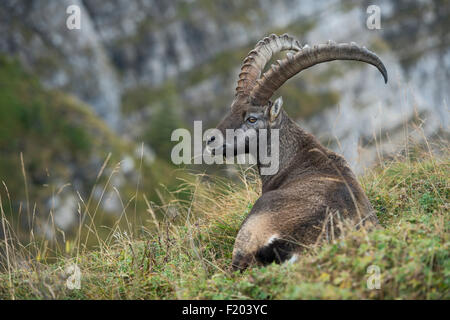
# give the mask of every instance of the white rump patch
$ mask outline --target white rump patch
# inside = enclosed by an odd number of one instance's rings
[[[279,235],[277,234],[275,234],[271,236],[266,243],[266,246],[268,246],[273,243],[273,242],[279,238]]]
[[[290,264],[295,263],[298,259],[298,254],[293,254],[289,260],[286,261]]]

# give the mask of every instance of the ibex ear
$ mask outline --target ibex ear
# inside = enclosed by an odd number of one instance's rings
[[[270,109],[270,122],[274,122],[277,118],[279,115],[282,108],[283,102],[283,100],[281,96],[278,98],[277,98],[273,104]]]

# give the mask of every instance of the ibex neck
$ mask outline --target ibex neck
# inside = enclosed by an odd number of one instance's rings
[[[261,169],[265,166],[258,162],[258,166],[262,182],[262,189],[263,193],[277,188],[289,181],[292,177],[297,175],[297,172],[312,170],[315,162],[310,160],[312,159],[310,150],[316,148],[326,152],[326,149],[310,134],[301,129],[293,120],[289,118],[287,114],[283,112],[279,132],[279,169],[274,175],[265,175],[261,174]],[[270,143],[268,143],[268,153],[271,157]]]

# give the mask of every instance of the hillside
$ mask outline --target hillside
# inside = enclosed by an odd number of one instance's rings
[[[310,248],[297,263],[254,268],[241,273],[229,273],[229,268],[234,238],[241,222],[258,196],[260,185],[251,170],[243,174],[241,183],[233,183],[217,178],[208,182],[198,175],[195,182],[186,183],[176,192],[190,192],[191,201],[167,200],[165,220],[154,220],[152,205],[147,208],[148,219],[154,222],[153,228],[143,230],[143,236],[134,236],[129,229],[112,229],[109,237],[100,239],[96,250],[86,251],[81,242],[68,242],[56,251],[56,260],[46,261],[46,248],[35,243],[29,247],[22,247],[12,240],[9,244],[9,259],[0,276],[0,299],[9,299],[241,299],[450,299],[449,217],[450,184],[448,150],[443,150],[445,157],[439,158],[411,149],[407,158],[401,157],[386,162],[367,172],[361,180],[364,188],[376,210],[382,226],[374,231],[361,230],[355,231],[342,226],[343,236]],[[74,273],[66,268],[74,263],[78,264],[81,274],[80,290],[69,290],[66,285],[67,278]],[[366,285],[370,275],[367,270],[372,264],[380,268],[380,289],[369,290]],[[38,258],[29,256],[34,247],[38,253]]]
[[[111,226],[129,204],[136,213],[145,211],[144,190],[149,200],[160,204],[160,194],[177,188],[178,178],[187,176],[170,162],[171,134],[175,128],[192,128],[193,120],[202,121],[204,129],[214,127],[227,111],[232,100],[240,63],[258,40],[271,33],[289,33],[302,43],[312,45],[332,39],[338,42],[354,41],[376,52],[388,68],[389,80],[387,86],[373,67],[355,62],[334,62],[307,70],[287,82],[273,97],[283,96],[285,109],[296,122],[314,135],[326,146],[343,155],[357,174],[378,161],[379,157],[397,152],[410,137],[405,127],[420,124],[426,137],[448,136],[449,118],[448,112],[450,69],[449,5],[447,0],[431,1],[377,1],[381,11],[381,29],[369,30],[366,25],[368,1],[260,0],[243,1],[229,0],[163,0],[104,1],[94,0],[2,0],[0,6],[0,177],[9,189],[13,209],[6,213],[31,212],[48,222],[54,214],[56,227],[66,234],[74,235],[79,221],[79,207],[84,208],[83,199],[103,199],[95,218]],[[80,30],[69,30],[66,25],[67,7],[74,4],[80,8],[82,24]],[[235,170],[231,166],[195,166],[197,171],[233,177]],[[95,178],[107,158],[104,180],[112,175],[108,189],[93,189]],[[55,232],[50,223],[33,230],[37,235],[51,240]],[[31,229],[23,214],[15,218],[26,235]],[[2,199],[8,198],[5,188],[0,188]],[[21,153],[27,178],[24,184]]]
[[[367,23],[369,0],[213,0],[1,0],[0,5],[0,217],[0,299],[104,299],[261,298],[266,299],[299,298],[449,299],[449,193],[450,89],[450,0],[378,0],[380,28],[370,28]],[[230,108],[241,63],[258,40],[272,33],[286,33],[311,46],[331,39],[337,42],[355,42],[377,53],[390,75],[386,85],[375,67],[355,61],[335,61],[305,70],[286,82],[271,98],[283,97],[283,108],[298,125],[315,136],[324,146],[344,156],[366,190],[382,224],[382,229],[353,231],[342,225],[344,238],[324,241],[323,246],[312,246],[297,264],[255,268],[242,274],[230,274],[229,268],[235,233],[260,192],[259,180],[251,168],[234,165],[175,165],[171,158],[173,130],[183,128],[193,132],[193,121],[201,121],[203,130],[216,126]],[[367,290],[368,266],[379,267],[382,278],[379,290]],[[80,11],[81,28],[68,28],[68,8],[74,4]],[[73,279],[73,264],[80,268],[81,289],[69,290],[67,280]]]
[[[51,241],[73,236],[81,220],[85,221],[89,219],[80,207],[84,201],[97,201],[95,223],[109,225],[113,225],[123,210],[123,201],[129,201],[141,188],[145,189],[148,198],[155,201],[159,199],[156,192],[159,183],[163,183],[168,188],[177,185],[173,167],[149,154],[141,145],[124,139],[115,133],[97,116],[93,112],[91,108],[73,96],[55,89],[45,89],[37,77],[24,70],[19,61],[0,55],[0,200],[9,205],[4,208],[5,214],[15,227],[15,231],[22,239],[29,236],[30,232],[38,237]],[[140,197],[134,204],[136,209],[145,210],[145,201]],[[4,238],[4,232],[0,227],[0,238]],[[97,176],[100,170],[104,171],[104,176]],[[122,199],[117,198],[116,189],[121,195]],[[134,216],[135,221],[140,221],[138,216]]]

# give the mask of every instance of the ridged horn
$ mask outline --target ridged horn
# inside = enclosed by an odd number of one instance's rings
[[[329,43],[316,45],[312,48],[306,45],[299,51],[293,55],[288,55],[283,60],[279,60],[275,63],[275,67],[270,69],[263,74],[261,78],[257,80],[257,84],[253,87],[250,96],[252,103],[256,105],[265,105],[275,91],[279,88],[289,79],[301,71],[320,63],[336,60],[354,60],[368,63],[376,67],[382,74],[386,84],[388,80],[387,70],[378,56],[364,47],[359,46],[353,42],[349,44],[345,43],[337,44],[332,41],[328,41]]]
[[[274,55],[281,51],[287,50],[300,51],[302,47],[298,41],[286,34],[279,36],[272,34],[270,36],[266,37],[258,42],[253,50],[251,50],[243,61],[243,62],[237,83],[236,92],[236,96],[242,94],[249,95],[251,91],[256,84],[256,80],[260,78],[262,71],[267,63],[272,57]]]

